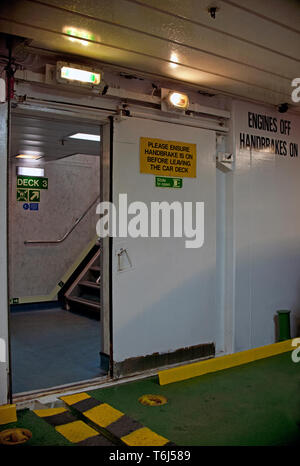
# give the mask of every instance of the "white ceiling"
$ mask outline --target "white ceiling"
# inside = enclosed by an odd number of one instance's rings
[[[0,8],[0,31],[32,39],[32,46],[96,59],[106,63],[122,66],[152,76],[176,79],[199,86],[199,88],[253,99],[277,105],[283,102],[291,102],[291,81],[299,76],[300,50],[300,0],[115,0],[2,0]],[[90,34],[90,39],[83,41],[71,40],[66,31],[71,28]],[[219,7],[215,20],[208,13],[208,6]],[[298,112],[300,106],[293,103]]]
[[[50,118],[44,118],[12,114],[12,125],[11,132],[13,136],[11,143],[11,157],[13,158],[17,155],[26,151],[33,152],[43,152],[43,160],[48,161],[55,160],[75,154],[82,154],[100,156],[100,143],[67,138],[69,135],[80,132],[82,133],[99,134],[100,130],[100,126],[89,125],[71,121],[67,121]]]

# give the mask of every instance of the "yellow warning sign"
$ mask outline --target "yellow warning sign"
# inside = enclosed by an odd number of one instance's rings
[[[196,177],[196,144],[175,141],[171,141],[151,138],[141,137],[140,140],[140,172],[150,174],[166,176],[189,177]]]

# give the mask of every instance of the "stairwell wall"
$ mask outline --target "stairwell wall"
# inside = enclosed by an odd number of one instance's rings
[[[49,162],[45,166],[45,175],[48,179],[48,190],[41,190],[41,198],[38,211],[24,210],[24,203],[16,200],[16,165],[22,165],[14,161],[11,165],[10,228],[11,247],[9,260],[10,264],[10,300],[18,299],[19,303],[57,300],[55,289],[64,275],[96,236],[96,203],[64,242],[59,244],[25,245],[24,240],[54,240],[62,237],[96,198],[100,190],[100,158],[95,156],[77,155]]]

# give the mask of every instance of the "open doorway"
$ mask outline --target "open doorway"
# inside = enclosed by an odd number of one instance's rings
[[[58,386],[75,384],[92,379],[106,376],[108,369],[100,365],[100,356],[103,346],[101,340],[103,333],[100,305],[101,286],[100,267],[101,245],[96,235],[96,206],[100,199],[101,126],[87,121],[58,116],[53,113],[49,115],[15,109],[12,113],[11,126],[9,228],[10,331],[12,364],[12,391],[13,395],[37,390],[41,391]]]

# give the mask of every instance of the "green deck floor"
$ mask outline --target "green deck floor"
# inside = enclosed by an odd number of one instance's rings
[[[107,402],[179,445],[291,445],[300,444],[300,365],[292,362],[290,353],[286,353],[245,365],[160,387],[156,377],[89,392],[93,397]],[[156,407],[144,407],[137,401],[140,396],[148,393],[163,394],[169,399],[168,405]]]
[[[122,384],[109,388],[99,389],[89,392],[94,398],[107,402],[178,445],[184,446],[199,445],[215,446],[220,445],[300,445],[300,365],[292,362],[290,352],[241,366],[164,386],[159,386],[157,376],[138,381]],[[28,410],[18,411],[18,423],[0,427],[0,431],[15,425],[29,428],[34,434],[28,445],[69,445],[71,444],[45,422]],[[168,404],[157,407],[144,407],[138,401],[140,395],[147,394],[164,394],[168,399]]]
[[[8,424],[4,426],[0,426],[0,431],[11,428],[17,427],[29,429],[32,433],[32,438],[25,444],[19,447],[34,446],[54,446],[52,445],[61,446],[67,446],[72,445],[70,442],[57,432],[56,433],[55,429],[28,409],[24,409],[17,412],[18,422]]]

